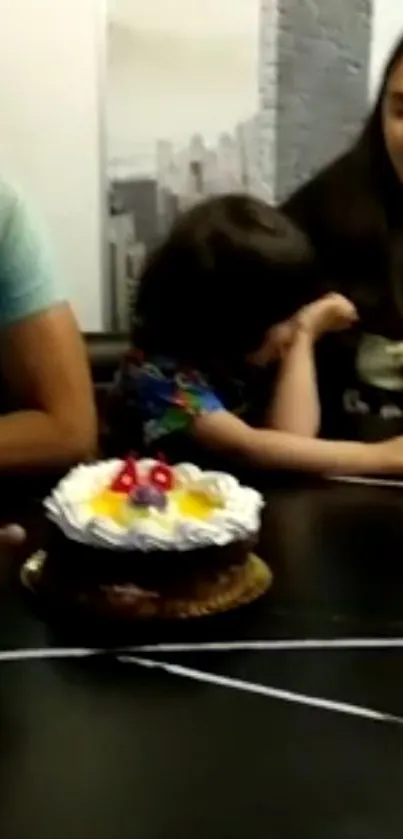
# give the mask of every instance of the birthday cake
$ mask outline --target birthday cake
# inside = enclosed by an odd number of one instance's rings
[[[97,612],[107,612],[117,608],[135,616],[183,617],[204,612],[200,604],[209,602],[208,612],[221,610],[251,600],[268,587],[267,567],[261,563],[256,584],[257,558],[251,556],[250,552],[259,532],[263,498],[255,489],[242,486],[235,477],[223,473],[202,471],[192,464],[182,464],[172,467],[163,462],[147,459],[139,460],[130,457],[123,461],[113,460],[75,467],[58,485],[44,503],[50,527],[45,566],[41,569],[42,583],[84,604],[94,606]],[[254,586],[245,583],[245,571],[253,566]],[[215,604],[211,609],[211,594]]]

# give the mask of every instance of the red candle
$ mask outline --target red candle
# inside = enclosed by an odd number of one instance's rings
[[[137,471],[136,463],[133,457],[128,457],[119,472],[116,476],[111,484],[110,489],[115,492],[127,494],[130,494],[139,483]]]
[[[150,469],[149,478],[150,484],[162,492],[168,492],[173,488],[174,482],[174,478],[172,469],[164,463],[158,463]]]

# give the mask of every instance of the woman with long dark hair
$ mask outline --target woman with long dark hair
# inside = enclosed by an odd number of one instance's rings
[[[370,438],[386,437],[403,431],[403,37],[394,50],[386,66],[377,101],[359,138],[348,152],[322,171],[287,200],[283,209],[308,235],[315,253],[316,269],[324,290],[334,290],[346,295],[357,307],[360,319],[358,328],[346,336],[332,336],[324,345],[320,360],[325,434]]]

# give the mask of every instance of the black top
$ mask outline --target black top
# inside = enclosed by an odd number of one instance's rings
[[[286,201],[283,209],[307,234],[313,246],[315,260],[312,266],[320,292],[337,291],[349,297],[357,306],[360,317],[360,328],[347,335],[332,336],[321,343],[318,353],[325,436],[376,439],[403,432],[403,382],[400,378],[403,362],[400,358],[400,348],[394,343],[403,340],[403,216],[394,204],[386,210],[381,204],[381,198],[371,194],[362,163],[352,151],[321,172]],[[379,335],[387,340],[379,342]]]
[[[322,412],[322,436],[329,438],[358,440],[373,442],[403,434],[403,391],[380,386],[373,381],[363,378],[366,372],[364,364],[360,362],[366,349],[380,342],[378,336],[363,334],[359,329],[349,334],[333,336],[323,339],[317,350],[318,379]],[[371,369],[367,375],[371,375]]]

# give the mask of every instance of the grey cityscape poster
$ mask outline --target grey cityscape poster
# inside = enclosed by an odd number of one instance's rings
[[[346,147],[362,123],[367,106],[371,19],[371,0],[215,0],[108,0],[107,125],[110,277],[111,327],[122,332],[128,329],[138,275],[147,253],[167,231],[176,214],[207,195],[233,191],[252,192],[276,204],[307,177]]]

